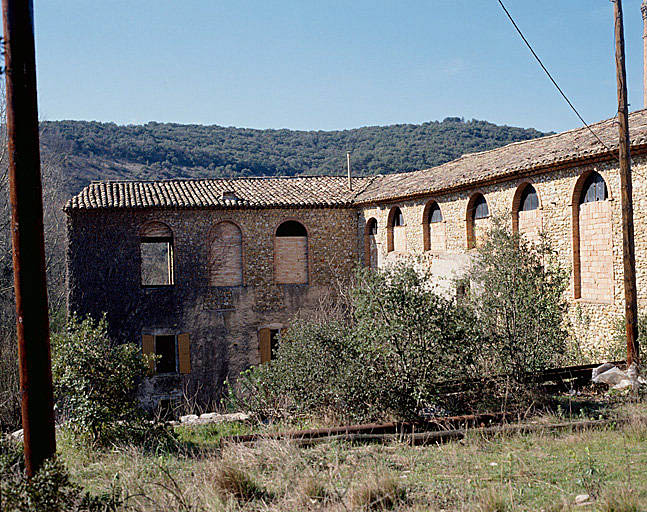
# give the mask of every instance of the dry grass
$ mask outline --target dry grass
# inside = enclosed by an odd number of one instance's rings
[[[175,454],[155,457],[132,448],[103,452],[82,452],[61,438],[61,453],[75,480],[95,492],[106,491],[117,485],[121,487],[129,511],[324,511],[396,510],[414,512],[431,511],[552,511],[575,510],[622,511],[647,510],[647,424],[634,422],[622,427],[560,434],[537,433],[524,435],[485,437],[475,434],[460,442],[428,447],[413,447],[402,444],[356,446],[335,442],[302,449],[287,441],[262,440],[252,445],[228,445],[218,452]],[[599,497],[591,506],[575,507],[574,497],[599,484]]]

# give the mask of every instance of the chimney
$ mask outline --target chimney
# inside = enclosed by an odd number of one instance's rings
[[[351,164],[350,157],[351,153],[347,150],[347,164],[348,182],[349,190],[352,191],[353,189],[352,185],[351,168]],[[643,1],[647,2],[647,0]]]
[[[647,108],[647,0],[643,0],[641,6],[641,10],[643,21],[643,97],[643,108]]]

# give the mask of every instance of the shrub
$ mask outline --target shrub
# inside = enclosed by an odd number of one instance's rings
[[[257,499],[269,498],[267,491],[246,471],[230,463],[223,462],[219,468],[215,476],[214,483],[220,494],[225,498],[232,497],[241,502],[248,502]]]
[[[518,382],[524,382],[527,374],[558,365],[566,349],[568,334],[565,324],[567,305],[565,294],[569,283],[568,271],[561,266],[548,240],[543,235],[539,244],[532,244],[518,234],[513,234],[502,219],[495,218],[488,239],[478,250],[478,254],[468,275],[473,289],[468,301],[472,306],[483,332],[489,341],[489,357],[486,373],[510,376]]]
[[[168,449],[174,442],[175,436],[171,429],[162,424],[155,424],[144,420],[136,400],[138,381],[149,370],[138,346],[130,343],[116,344],[109,340],[105,318],[97,322],[88,317],[82,320],[72,317],[69,321],[66,330],[52,337],[53,357],[52,365],[56,399],[62,413],[68,421],[68,425],[72,432],[94,444],[104,444],[125,440],[154,451]]]
[[[399,265],[383,270],[358,270],[346,314],[331,320],[318,322],[298,321],[283,335],[274,360],[253,369],[242,377],[240,386],[248,391],[247,406],[268,415],[283,407],[299,412],[333,413],[339,420],[371,420],[389,415],[405,419],[416,418],[421,409],[435,404],[453,408],[458,404],[444,402],[436,392],[436,384],[451,379],[462,379],[474,376],[481,343],[471,311],[436,292],[430,284],[430,276],[407,265]]]
[[[29,481],[25,476],[22,446],[6,438],[0,438],[0,510],[7,512],[104,512],[117,511],[122,504],[121,490],[114,488],[111,492],[97,496],[82,492],[81,488],[70,482],[69,475],[62,462],[55,459],[47,460],[36,474]]]

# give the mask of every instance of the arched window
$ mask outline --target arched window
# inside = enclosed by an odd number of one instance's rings
[[[542,221],[541,212],[539,209],[539,196],[534,186],[529,183],[523,183],[517,189],[513,198],[512,221],[513,232],[523,234],[530,242],[539,243],[539,237],[542,227]]]
[[[471,249],[476,247],[482,243],[486,237],[489,226],[489,208],[485,197],[480,193],[476,193],[469,199],[466,213],[467,241],[467,248]]]
[[[308,238],[306,229],[301,223],[291,220],[282,223],[276,230],[274,244],[274,261],[275,281],[279,284],[308,284]]]
[[[446,236],[442,213],[440,207],[436,201],[431,201],[427,203],[423,212],[423,246],[425,251],[431,250],[436,251],[446,251]]]
[[[378,230],[377,220],[375,218],[371,218],[366,222],[364,235],[365,257],[365,265],[370,268],[378,268],[378,252],[376,236],[377,236]]]
[[[608,198],[608,193],[606,183],[600,174],[596,172],[592,172],[588,177],[584,183],[579,202],[581,204],[590,202],[603,201]]]
[[[242,245],[242,233],[238,226],[231,222],[225,221],[217,224],[210,233],[209,238],[209,258],[208,262],[209,280],[210,285],[215,286],[239,286],[243,284]]]
[[[149,222],[141,227],[139,234],[141,266],[141,284],[144,286],[166,286],[174,284],[173,251],[173,235],[171,229],[166,224],[159,222]]]
[[[393,207],[390,211],[387,226],[387,252],[406,252],[407,250],[406,229],[403,215],[399,207]]]
[[[573,193],[572,213],[573,217],[573,251],[574,297],[595,302],[612,302],[614,286],[613,269],[611,207],[608,198],[608,188],[603,178],[597,171],[580,176],[575,186]]]

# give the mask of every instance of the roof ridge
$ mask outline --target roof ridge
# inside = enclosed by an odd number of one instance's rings
[[[340,179],[347,179],[347,175],[321,175],[313,174],[311,175],[289,175],[273,176],[225,177],[203,178],[167,178],[147,180],[143,179],[131,179],[97,180],[91,180],[89,184],[135,183],[157,183],[180,182],[202,182],[225,181],[260,180],[276,180],[305,179],[317,178]],[[368,175],[366,176],[352,176],[352,179],[366,179],[377,175]]]

